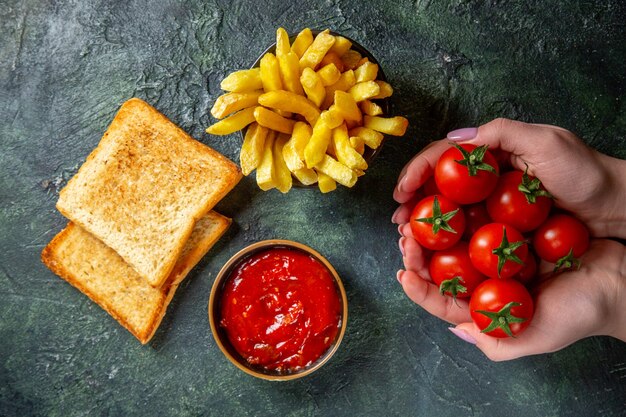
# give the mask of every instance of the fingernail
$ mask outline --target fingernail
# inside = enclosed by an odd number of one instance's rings
[[[399,180],[397,188],[399,192],[404,192],[404,185],[407,180],[408,177],[406,175],[401,179]]]
[[[466,331],[452,327],[447,328],[456,336],[460,338],[462,340],[471,344],[475,344],[478,342],[470,335]]]
[[[402,270],[398,270],[396,276],[399,283],[402,284],[402,276],[404,273],[404,271]]]
[[[407,238],[403,237],[399,240],[399,248],[402,254],[402,256],[405,256],[405,251],[403,247],[404,242],[406,239]]]
[[[394,212],[392,216],[391,221],[393,223],[397,223],[397,217],[400,211],[401,211],[401,207],[398,207]]]
[[[404,236],[402,232],[402,227],[404,226],[400,224],[399,226],[398,224],[398,233],[402,236]]]
[[[474,127],[464,128],[451,131],[447,135],[447,139],[454,141],[464,141],[472,139],[476,137],[478,132],[478,129]]]

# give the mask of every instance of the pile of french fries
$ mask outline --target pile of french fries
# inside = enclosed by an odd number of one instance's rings
[[[391,85],[378,79],[378,65],[351,48],[352,44],[346,37],[331,35],[328,29],[315,36],[309,28],[302,30],[291,45],[289,35],[282,27],[276,31],[276,53],[267,52],[261,59],[259,67],[233,72],[221,82],[221,88],[228,92],[218,97],[210,113],[221,120],[207,128],[207,133],[215,135],[227,135],[247,127],[240,155],[240,165],[245,176],[256,170],[257,185],[263,190],[275,188],[284,193],[291,189],[294,177],[303,185],[317,184],[323,194],[336,189],[337,183],[351,188],[369,166],[363,156],[366,147],[377,149],[386,135],[403,136],[409,123],[405,117],[382,117],[383,110],[376,100],[390,97],[393,92]]]

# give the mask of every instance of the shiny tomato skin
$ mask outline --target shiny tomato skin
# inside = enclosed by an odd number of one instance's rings
[[[470,177],[468,168],[455,161],[464,159],[462,153],[454,147],[451,147],[442,154],[435,167],[435,182],[442,194],[459,204],[470,204],[479,202],[485,199],[494,189],[497,183],[499,168],[496,160],[490,152],[486,151],[483,162],[492,166],[495,170],[496,174],[483,170],[478,170],[476,175]],[[461,147],[470,153],[477,146],[470,144],[462,144]]]
[[[523,193],[517,189],[522,182],[523,172],[519,171],[511,171],[501,175],[494,191],[486,200],[486,206],[490,217],[496,222],[508,224],[514,227],[519,231],[524,233],[535,229],[547,219],[552,205],[552,199],[542,196],[536,197],[535,203],[529,203]]]
[[[436,195],[442,213],[447,213],[458,209],[458,211],[447,224],[457,232],[454,233],[441,229],[436,233],[433,233],[433,225],[426,223],[417,221],[417,219],[426,218],[433,216],[433,208],[435,196],[428,196],[418,202],[411,213],[410,222],[412,234],[416,241],[422,246],[428,249],[435,250],[440,250],[448,248],[452,246],[459,241],[463,234],[465,226],[465,217],[463,211],[459,205],[441,195]]]
[[[538,269],[537,261],[534,254],[529,251],[523,267],[518,273],[513,276],[513,278],[528,287],[535,279],[537,275]]]
[[[449,280],[457,276],[462,278],[460,284],[466,287],[466,292],[457,292],[456,298],[469,298],[477,286],[488,278],[474,268],[469,257],[469,244],[460,240],[456,245],[444,250],[434,252],[430,260],[429,269],[430,275],[434,283],[439,287],[444,280]],[[451,295],[448,291],[446,294]]]
[[[485,225],[493,222],[487,211],[485,204],[481,202],[463,207],[464,212],[466,220],[466,226],[464,236],[465,239],[469,241],[476,232],[480,228]]]
[[[534,312],[534,307],[533,300],[527,289],[518,281],[511,279],[497,279],[491,278],[480,284],[474,291],[469,304],[470,313],[473,321],[482,331],[488,327],[492,320],[483,314],[479,313],[478,310],[493,312],[498,312],[510,302],[516,302],[522,304],[519,306],[512,307],[510,311],[513,316],[525,319],[522,323],[509,323],[511,331],[514,336],[520,334],[531,322]],[[509,337],[500,327],[485,334],[498,338],[504,338]]]
[[[589,247],[589,233],[587,227],[579,220],[567,214],[555,214],[550,217],[535,231],[533,239],[533,245],[538,256],[544,260],[553,263],[564,257],[573,249],[573,256],[577,258],[583,255]]]
[[[489,223],[478,230],[471,239],[469,246],[470,258],[475,267],[482,273],[491,278],[507,278],[511,277],[517,273],[523,268],[523,264],[519,264],[507,259],[500,273],[498,273],[498,256],[492,252],[492,251],[500,246],[503,239],[503,232],[506,228],[507,239],[511,243],[525,240],[523,235],[513,227],[500,223]],[[523,263],[528,255],[528,249],[527,244],[523,244],[513,252]]]

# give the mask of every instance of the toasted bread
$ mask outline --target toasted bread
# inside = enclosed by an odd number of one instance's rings
[[[42,260],[51,270],[92,299],[128,330],[144,345],[150,340],[158,327],[178,286],[188,273],[222,235],[230,224],[230,219],[211,211],[197,222],[179,260],[162,288],[155,288],[150,285],[140,276],[113,250],[80,227],[71,223],[54,238],[42,252]]]
[[[192,138],[147,103],[138,99],[131,99],[124,103],[96,148],[61,192],[57,207],[64,216],[90,233],[114,250],[152,286],[158,288],[162,286],[172,270],[197,220],[209,211],[242,178],[238,166],[216,151]]]

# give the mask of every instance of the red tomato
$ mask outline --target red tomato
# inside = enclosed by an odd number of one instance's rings
[[[547,192],[541,185],[538,179],[531,177],[520,171],[513,171],[502,174],[494,191],[486,200],[487,211],[494,222],[509,224],[523,233],[533,230],[546,220],[552,205],[552,201]]]
[[[469,298],[476,287],[487,278],[475,269],[469,257],[468,244],[461,241],[452,247],[444,250],[434,252],[429,265],[429,271],[433,282],[439,286],[441,294],[446,294],[460,298]]]
[[[482,332],[497,338],[513,337],[521,333],[530,323],[534,313],[534,307],[532,298],[524,285],[512,279],[492,279],[485,281],[476,288],[470,300],[469,307],[472,319]]]
[[[410,222],[413,236],[419,244],[428,249],[435,250],[442,250],[450,247],[460,240],[465,227],[465,217],[462,209],[455,203],[443,196],[439,195],[427,197],[418,202],[411,214]]]
[[[564,214],[555,214],[547,219],[535,232],[533,240],[533,245],[538,256],[546,261],[556,264],[556,270],[562,267],[569,268],[580,265],[578,258],[585,253],[589,245],[589,233],[585,225],[577,219],[571,216]]]
[[[482,203],[478,203],[476,204],[470,205],[462,208],[464,212],[466,219],[466,225],[465,232],[463,237],[469,241],[478,229],[487,224],[493,222],[489,215],[487,211],[486,206]]]
[[[534,254],[529,251],[523,267],[518,273],[513,276],[513,280],[514,279],[518,281],[527,286],[536,278],[537,274],[538,267],[536,259]]]
[[[477,231],[471,239],[469,248],[471,261],[479,271],[491,278],[510,278],[521,270],[528,254],[528,248],[525,240],[522,234],[513,227],[500,223],[491,223],[484,226]]]
[[[442,194],[459,204],[471,204],[484,200],[494,189],[497,183],[499,168],[495,158],[487,149],[486,145],[479,147],[469,144],[455,145],[441,155],[436,165],[434,174],[436,184]]]
[[[431,176],[424,184],[422,187],[423,191],[426,196],[430,195],[441,194],[436,184],[433,176]]]

